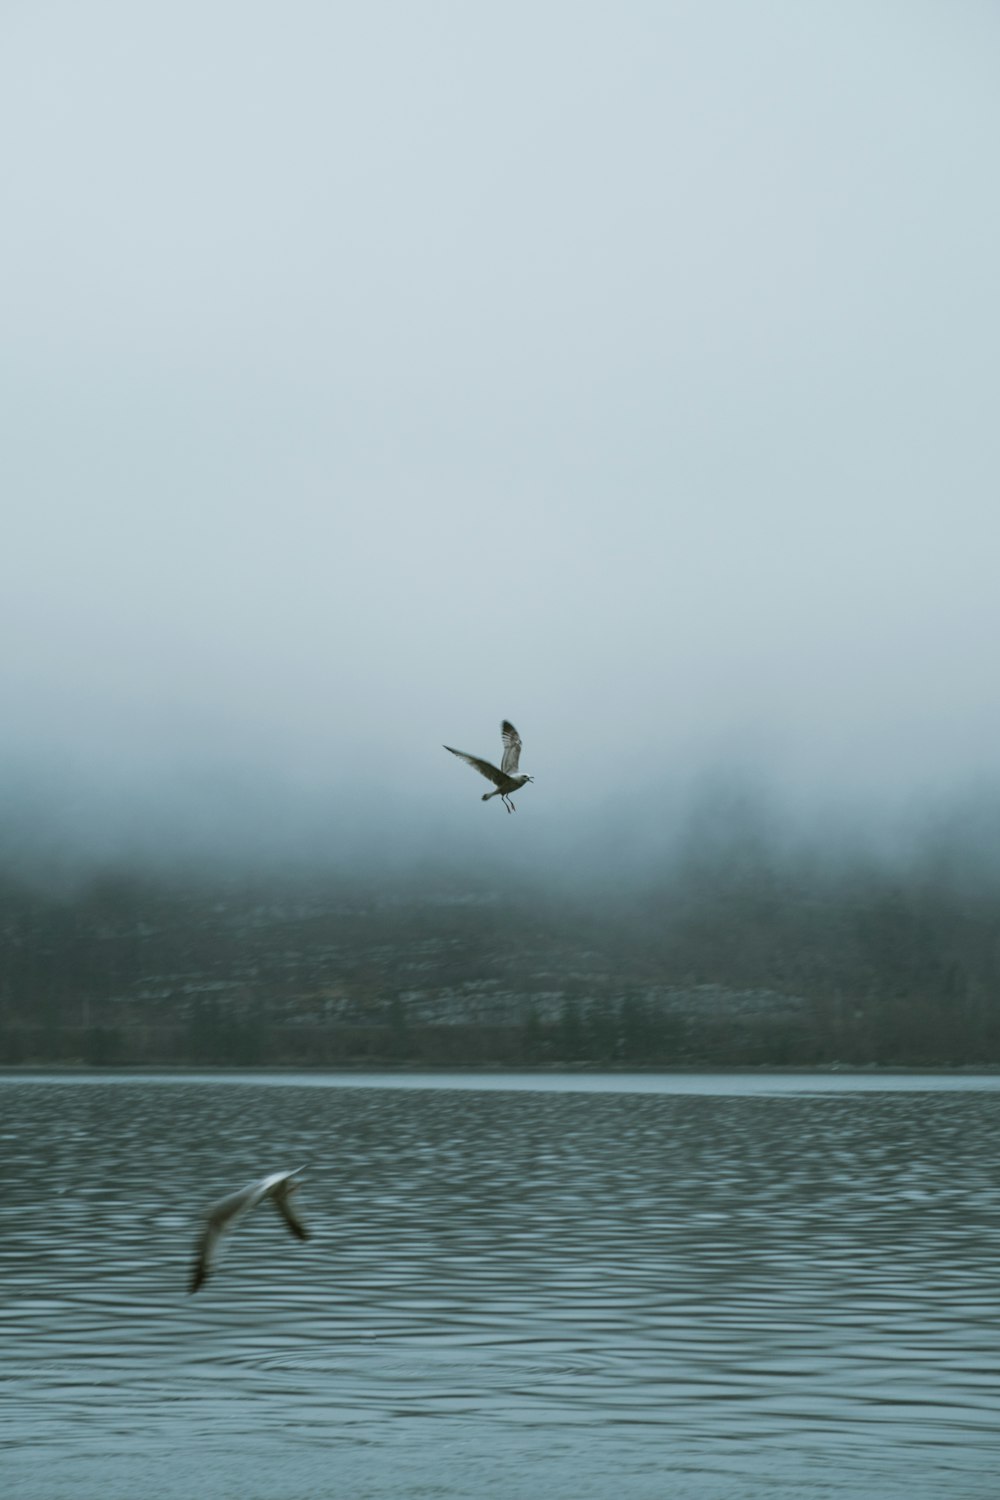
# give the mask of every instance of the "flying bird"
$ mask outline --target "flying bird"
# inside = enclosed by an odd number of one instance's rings
[[[465,761],[495,785],[497,790],[483,795],[482,800],[486,801],[495,796],[501,797],[508,812],[517,811],[509,795],[535,778],[523,774],[517,775],[522,744],[519,733],[509,721],[503,720],[501,727],[504,750],[500,768],[487,761],[445,745],[444,748]]]
[[[273,1203],[291,1232],[302,1241],[308,1238],[308,1231],[294,1213],[288,1200],[298,1186],[295,1180],[302,1168],[290,1172],[280,1172],[269,1175],[219,1200],[207,1212],[205,1225],[197,1246],[189,1290],[194,1293],[204,1284],[210,1273],[220,1238],[228,1230],[252,1208],[266,1198]]]

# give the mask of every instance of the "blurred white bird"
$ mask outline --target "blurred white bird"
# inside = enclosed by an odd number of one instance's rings
[[[522,743],[517,731],[509,721],[503,720],[501,727],[504,750],[500,769],[487,761],[445,745],[444,748],[465,761],[495,785],[498,790],[482,795],[484,801],[500,795],[508,812],[514,812],[516,809],[509,795],[534,779],[531,775],[517,774]]]
[[[295,1179],[303,1168],[290,1172],[273,1173],[217,1201],[207,1212],[205,1226],[198,1243],[189,1290],[194,1293],[204,1284],[211,1270],[219,1241],[222,1235],[250,1210],[265,1198],[270,1199],[292,1233],[302,1241],[308,1238],[308,1231],[292,1211],[288,1198],[299,1187]]]

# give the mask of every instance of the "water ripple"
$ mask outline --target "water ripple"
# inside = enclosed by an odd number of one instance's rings
[[[364,1428],[367,1454],[431,1424],[454,1442],[489,1443],[489,1431],[569,1433],[601,1462],[623,1434],[617,1488],[637,1494],[656,1467],[702,1475],[700,1494],[725,1493],[719,1452],[739,1448],[746,1495],[792,1484],[790,1462],[817,1487],[821,1456],[834,1467],[831,1493],[896,1494],[894,1474],[908,1494],[990,1494],[1000,1420],[1000,1177],[1000,1113],[989,1092],[816,1094],[789,1097],[365,1090],[120,1082],[29,1084],[3,1081],[4,1126],[19,1146],[0,1165],[0,1322],[7,1351],[0,1386],[8,1411],[0,1446],[24,1463],[19,1494],[30,1495],[29,1453],[49,1452],[52,1495],[96,1453],[168,1452],[172,1443],[264,1456],[280,1432],[297,1434],[288,1494],[309,1470],[310,1455]],[[276,1166],[309,1162],[302,1206],[314,1238],[299,1246],[265,1207],[241,1225],[214,1277],[196,1298],[184,1292],[198,1209],[215,1194]],[[285,1493],[259,1471],[261,1496]]]

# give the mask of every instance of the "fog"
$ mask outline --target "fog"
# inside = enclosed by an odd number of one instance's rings
[[[995,85],[1000,16],[989,4],[595,3],[255,4],[51,3],[7,8],[0,24],[0,114],[5,217],[0,284],[0,478],[5,516],[0,564],[1,820],[8,854],[330,857],[549,862],[638,860],[683,831],[717,786],[751,788],[775,826],[904,839],[954,815],[981,842],[977,798],[990,806],[1000,717],[997,430],[1000,94]],[[503,715],[524,735],[522,768],[535,776],[510,818],[442,742],[497,760]]]

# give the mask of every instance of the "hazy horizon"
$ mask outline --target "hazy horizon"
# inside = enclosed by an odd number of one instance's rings
[[[605,4],[367,6],[178,4],[161,13],[55,2],[0,21],[0,101],[7,222],[0,293],[6,543],[0,558],[1,820],[10,853],[37,845],[76,860],[164,849],[245,857],[395,854],[551,864],[635,860],[677,834],[712,784],[756,787],[780,824],[893,839],[950,807],[977,838],[971,805],[995,806],[1000,703],[992,656],[1000,628],[997,552],[1000,204],[991,188],[1000,135],[995,69],[1000,13],[979,3],[864,6]],[[520,728],[530,785],[509,819],[441,743],[497,759],[502,716]]]

